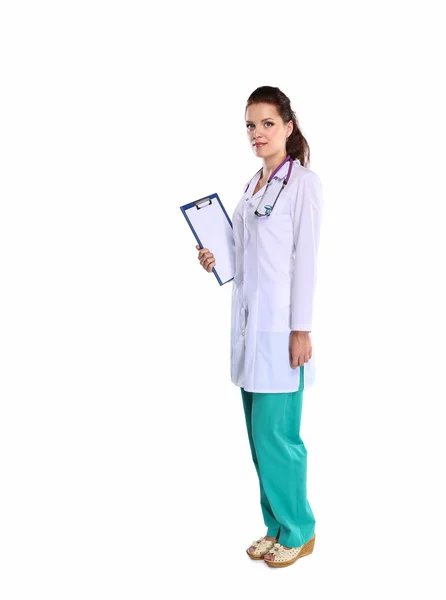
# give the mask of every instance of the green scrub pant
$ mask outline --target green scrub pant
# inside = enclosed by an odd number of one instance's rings
[[[260,501],[264,522],[267,528],[267,536],[279,536],[278,540],[280,544],[290,547],[300,546],[311,539],[315,532],[315,519],[306,495],[307,451],[300,435],[300,428],[302,408],[304,377],[304,367],[300,366],[300,386],[298,391],[289,393],[264,393],[246,392],[242,386],[241,391],[252,458],[258,475],[260,487]]]

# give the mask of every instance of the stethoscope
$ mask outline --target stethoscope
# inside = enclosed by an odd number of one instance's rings
[[[256,209],[254,214],[259,217],[269,216],[271,213],[275,205],[280,194],[285,186],[288,182],[290,177],[293,165],[293,160],[290,155],[286,155],[288,156],[282,162],[272,173],[270,177],[267,182],[267,185],[265,191],[261,197],[258,205]],[[273,205],[264,205],[265,213],[262,213],[258,210],[262,202],[264,197],[268,190],[270,184],[274,176],[278,171],[288,160],[290,164],[289,165],[288,172],[286,176],[283,181],[282,186],[280,190],[277,195]],[[248,184],[245,189],[245,193],[246,192],[250,184]],[[255,174],[257,175],[261,170],[261,169]]]

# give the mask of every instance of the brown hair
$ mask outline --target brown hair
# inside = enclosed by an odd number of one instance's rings
[[[286,145],[286,152],[294,159],[299,159],[301,165],[307,167],[310,161],[310,149],[308,143],[300,130],[297,117],[291,107],[289,98],[277,87],[266,86],[262,86],[253,91],[248,99],[245,111],[251,104],[266,103],[271,104],[275,106],[284,123],[288,123],[291,119],[293,122],[293,130],[288,139]]]

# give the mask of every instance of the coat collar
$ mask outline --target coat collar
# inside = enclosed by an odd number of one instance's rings
[[[289,165],[288,160],[278,171],[275,175],[273,179],[277,179],[280,180],[284,179],[288,171]],[[245,190],[245,194],[249,188],[253,183],[255,186],[259,179],[262,168],[257,171],[257,172],[253,177],[246,185]],[[300,160],[296,158],[293,162],[293,167],[296,163],[300,165]]]
[[[280,180],[284,179],[288,172],[289,166],[289,161],[285,162],[287,163],[284,163],[274,176],[273,179],[277,179],[276,178]],[[261,167],[254,177],[258,182],[262,168]],[[293,167],[297,162],[300,166],[300,160],[296,158],[293,162]]]
[[[289,166],[289,161],[287,161],[279,170],[275,175],[274,178],[283,179],[284,179],[288,172]],[[296,159],[293,160],[293,168],[296,162],[300,165],[300,160],[296,158]]]

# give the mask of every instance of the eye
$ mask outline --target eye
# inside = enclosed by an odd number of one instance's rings
[[[274,124],[273,122],[267,121],[266,120],[265,125],[269,124],[273,126]],[[254,125],[250,123],[251,124],[248,124],[246,125],[247,129],[250,129],[251,125],[252,126]]]

